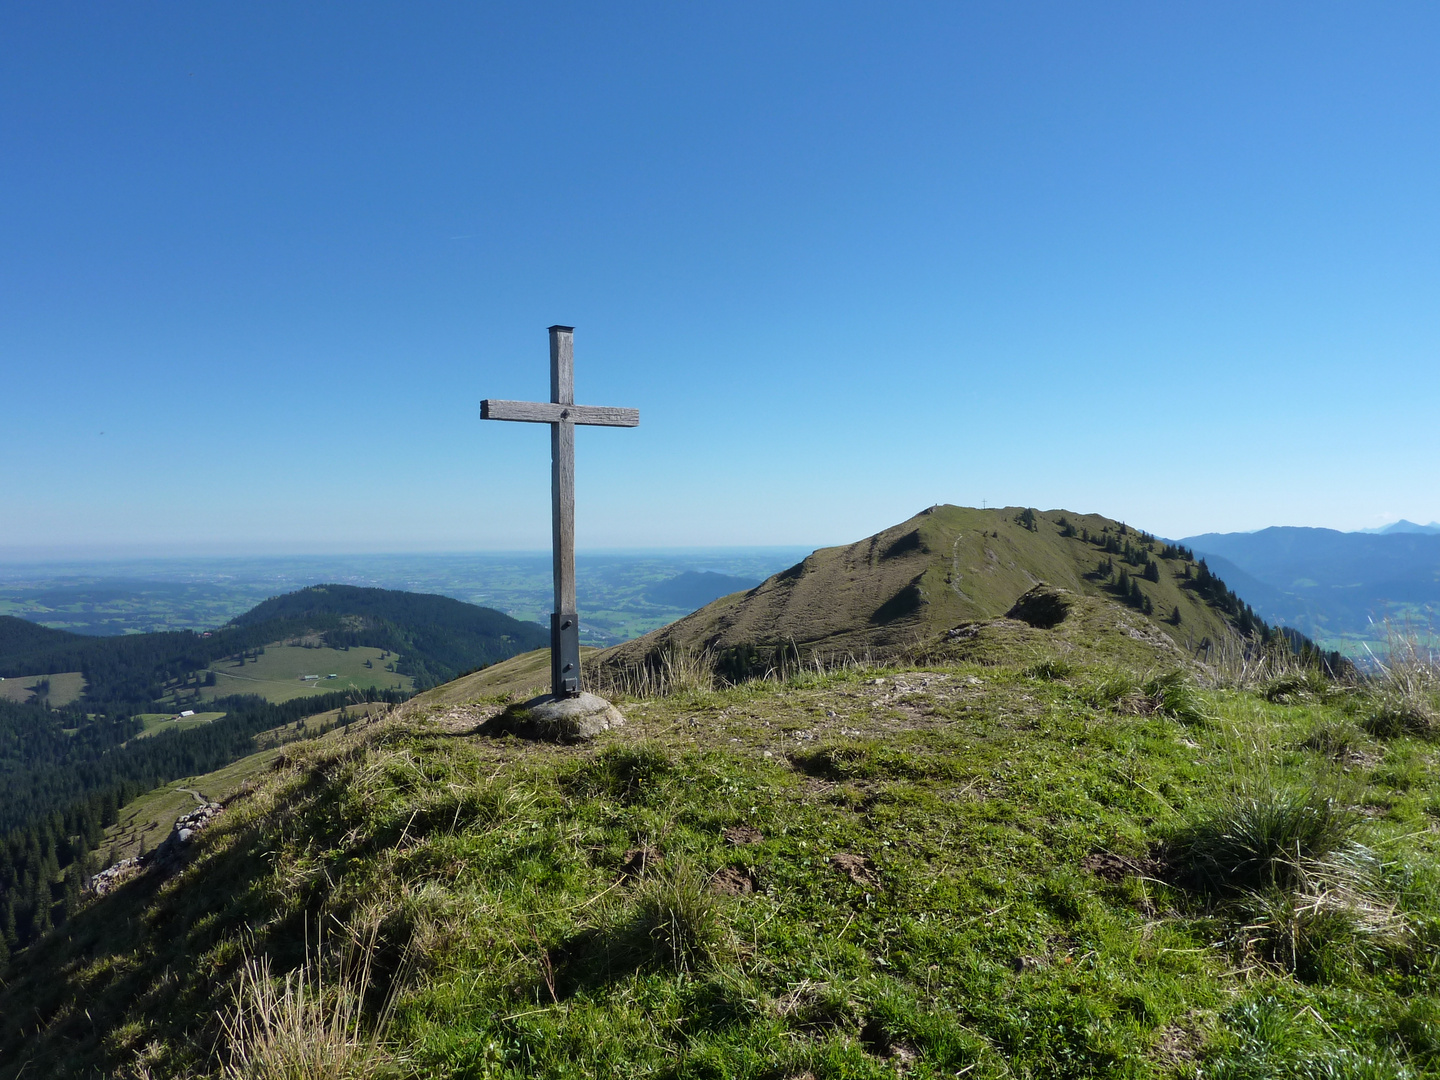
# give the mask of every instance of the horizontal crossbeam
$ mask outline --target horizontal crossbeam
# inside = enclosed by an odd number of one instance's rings
[[[585,425],[635,427],[640,423],[638,409],[538,402],[529,402],[486,399],[481,402],[481,419],[518,421],[540,423],[558,423],[564,421]]]

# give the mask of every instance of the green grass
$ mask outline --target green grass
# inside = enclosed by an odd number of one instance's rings
[[[266,646],[263,655],[242,665],[233,660],[221,660],[210,667],[216,676],[216,686],[202,688],[198,695],[202,701],[233,694],[257,694],[272,702],[279,703],[303,696],[349,690],[396,688],[412,691],[413,679],[385,669],[397,660],[397,655],[374,648],[358,646],[343,650],[320,647],[308,648],[298,645],[272,644]],[[319,675],[317,680],[301,681],[304,675]],[[373,665],[369,668],[364,667],[366,660]]]
[[[524,700],[536,695],[549,692],[551,680],[550,651],[546,648],[521,654],[500,663],[424,692],[420,697],[429,705],[443,705],[475,701],[484,698]],[[600,650],[581,646],[582,671],[588,671]]]
[[[876,535],[846,546],[818,549],[796,567],[766,581],[758,589],[724,598],[657,631],[607,650],[607,657],[624,667],[668,648],[727,650],[765,643],[833,657],[879,655],[894,658],[898,651],[965,623],[1001,617],[1039,580],[1091,601],[1113,598],[1116,577],[1099,577],[1102,548],[1081,539],[1078,529],[1099,536],[1103,528],[1118,536],[1119,523],[1102,517],[1059,511],[1036,512],[1034,531],[1016,521],[1020,508],[981,509],[944,505],[931,508]],[[1226,633],[1224,619],[1192,590],[1182,561],[1160,559],[1158,541],[1153,550],[1160,580],[1141,580],[1139,567],[1127,568],[1154,609],[1150,617],[1126,607],[1123,632],[1158,636],[1173,643],[1177,663],[1189,657],[1207,639],[1218,643]],[[1060,625],[1073,631],[1085,614],[1074,612]],[[1127,529],[1125,540],[1139,542],[1135,531]],[[1168,621],[1177,609],[1182,615],[1178,625]],[[1068,537],[1062,520],[1078,531]],[[1114,628],[1114,615],[1106,615],[1106,624]]]
[[[223,802],[231,798],[245,785],[263,778],[275,763],[284,744],[315,737],[334,728],[342,711],[337,709],[307,717],[293,724],[257,734],[254,738],[257,752],[211,773],[175,780],[133,800],[119,811],[117,823],[106,829],[105,838],[97,853],[102,863],[131,857],[143,850],[152,850],[168,836],[176,820],[202,802]],[[383,714],[386,707],[377,703],[346,708],[345,712],[358,720]],[[147,724],[146,735],[156,730]],[[212,719],[224,714],[209,714]]]
[[[171,730],[186,730],[212,722],[225,716],[225,713],[212,711],[202,712],[196,711],[193,716],[183,717],[174,712],[160,713],[147,713],[135,714],[141,720],[144,726],[142,731],[137,737],[147,737]]]
[[[1269,701],[1264,692],[1204,690],[1142,670],[1023,654],[1007,662],[842,672],[622,702],[628,724],[595,746],[566,748],[475,735],[496,704],[417,699],[384,723],[283,749],[202,839],[195,863],[167,882],[141,878],[89,906],[23,959],[0,993],[0,1078],[144,1067],[154,1077],[201,1075],[245,1057],[216,1019],[263,1008],[250,971],[315,971],[306,930],[322,921],[336,940],[368,942],[371,1017],[392,997],[381,1053],[361,1074],[439,1077],[1211,1077],[1440,1077],[1440,798],[1435,745],[1402,732],[1375,743],[1354,730],[1355,701]],[[1388,929],[1295,904],[1319,886],[1393,920]],[[1204,875],[1171,873],[1186,835]],[[1304,964],[1282,947],[1285,933],[1302,943]],[[314,992],[344,997],[343,979]],[[1330,872],[1347,859],[1364,874]]]
[[[67,672],[54,674],[11,677],[0,680],[0,698],[22,703],[35,700],[34,695],[37,684],[48,679],[49,687],[47,698],[52,707],[58,708],[77,700],[84,692],[86,684],[82,672]]]

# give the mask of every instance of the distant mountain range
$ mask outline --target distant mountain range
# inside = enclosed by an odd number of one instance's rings
[[[1358,530],[1359,533],[1374,535],[1387,535],[1400,533],[1440,535],[1440,523],[1432,522],[1427,525],[1422,525],[1402,519],[1398,521],[1378,528]]]
[[[1373,532],[1343,532],[1320,528],[1274,527],[1250,533],[1211,533],[1183,538],[1180,542],[1191,548],[1266,620],[1291,626],[1333,649],[1348,642],[1353,652],[1364,642],[1383,641],[1385,620],[1407,621],[1427,629],[1440,609],[1440,525],[1421,526],[1402,521]]]

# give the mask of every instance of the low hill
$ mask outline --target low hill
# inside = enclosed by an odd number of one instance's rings
[[[693,610],[731,593],[750,589],[758,584],[757,580],[736,577],[709,571],[686,571],[646,589],[645,598],[648,602],[662,606]]]
[[[850,545],[822,549],[748,592],[730,595],[669,626],[607,651],[601,659],[610,666],[634,665],[674,648],[709,651],[740,672],[771,664],[775,648],[839,655],[881,653],[930,639],[962,623],[1002,616],[1022,594],[1042,581],[1080,595],[1112,598],[1132,606],[1140,619],[1192,654],[1235,632],[1258,629],[1241,601],[1206,574],[1187,553],[1103,516],[1019,508],[981,509],[935,506],[898,525]]]
[[[245,631],[259,626],[300,624],[323,633],[327,645],[363,645],[392,650],[405,657],[401,673],[413,677],[418,686],[430,686],[547,643],[549,631],[533,623],[522,622],[500,612],[438,595],[330,584],[314,586],[267,600],[230,624]]]
[[[14,658],[24,657],[45,650],[60,648],[73,643],[80,636],[50,628],[13,616],[0,616],[0,662],[7,662]]]
[[[88,683],[83,704],[92,711],[153,711],[148,707],[163,700],[175,682],[226,657],[312,634],[331,647],[362,645],[401,653],[399,674],[411,677],[417,686],[430,686],[548,642],[548,633],[536,624],[523,622],[493,610],[436,595],[323,584],[271,599],[213,632],[175,631],[102,637],[53,630],[11,617],[0,617],[0,676],[28,676],[80,670]]]

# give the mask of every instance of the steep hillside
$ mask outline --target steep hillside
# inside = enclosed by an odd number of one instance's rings
[[[1230,633],[1234,617],[1203,592],[1197,566],[1173,550],[1111,519],[1062,511],[1036,512],[1019,508],[983,509],[935,506],[894,527],[848,546],[822,549],[746,593],[732,594],[669,626],[605,652],[603,661],[612,665],[635,664],[675,646],[710,651],[744,668],[751,650],[783,647],[837,654],[893,649],[930,639],[958,624],[1003,615],[1019,596],[1041,581],[1084,595],[1115,598],[1135,605],[1138,616],[1163,632],[1181,648],[1194,652]],[[1152,565],[1153,581],[1144,577],[1146,565]]]

